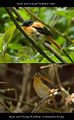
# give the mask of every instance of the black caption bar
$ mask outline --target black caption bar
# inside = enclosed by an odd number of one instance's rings
[[[55,7],[53,6],[58,7],[74,7],[74,1],[72,0],[5,0],[7,1],[3,0],[0,0],[0,7],[15,7],[13,6],[20,7],[24,7],[22,6],[27,7],[32,7],[32,6],[36,7],[34,6],[39,7],[43,7],[41,6],[46,7],[44,6],[49,7]]]
[[[5,119],[3,118],[10,120],[18,120],[19,118],[19,120],[23,119],[24,120],[26,118],[27,119],[36,118],[39,119],[37,118],[44,119],[55,119],[60,120],[58,119],[63,120],[74,120],[74,114],[72,113],[42,113],[44,114],[38,113],[0,113],[0,120]]]

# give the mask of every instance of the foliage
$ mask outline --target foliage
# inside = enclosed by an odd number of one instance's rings
[[[0,63],[34,63],[49,63],[49,61],[41,55],[35,49],[22,34],[21,32],[16,29],[16,27],[3,7],[0,7]],[[65,34],[73,40],[74,40],[74,8],[72,7],[28,7],[32,12],[33,14],[41,19],[46,23],[51,26],[54,27],[58,30],[63,34]],[[65,39],[52,31],[51,31],[57,43],[62,46],[62,48],[66,50],[67,52],[71,57],[74,61],[74,55],[73,50],[74,52],[74,46]],[[17,9],[18,11],[25,20],[32,19],[32,17],[21,7]],[[57,62],[61,62],[50,52],[46,49],[47,48],[42,47],[42,50],[55,61]],[[70,61],[64,54],[65,53],[60,52],[57,48],[52,45],[50,45],[60,53],[62,57],[64,57],[67,62],[71,62]],[[18,20],[19,24],[21,23],[16,16],[16,15],[13,14],[16,18]]]

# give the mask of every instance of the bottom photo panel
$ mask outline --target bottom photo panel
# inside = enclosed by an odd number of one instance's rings
[[[74,64],[0,64],[0,113],[74,113]]]

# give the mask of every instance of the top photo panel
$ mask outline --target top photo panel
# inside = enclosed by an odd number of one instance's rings
[[[0,7],[0,63],[74,63],[74,7]]]

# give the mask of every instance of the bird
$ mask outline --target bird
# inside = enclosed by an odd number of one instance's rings
[[[24,31],[25,31],[28,36],[32,38],[33,41],[37,44],[44,44],[42,43],[46,42],[50,44],[51,43],[55,45],[60,51],[63,51],[73,64],[73,61],[64,49],[62,49],[62,47],[54,40],[53,36],[49,30],[44,26],[45,25],[39,22],[36,22],[32,20],[25,20],[25,22],[24,20],[22,24],[20,24],[20,25]]]
[[[43,98],[51,94],[51,89],[53,89],[54,91],[55,87],[52,81],[51,81],[41,73],[40,72],[36,72],[34,76],[33,86],[35,90],[35,91],[40,98]]]
[[[52,95],[51,100],[54,100],[53,101],[56,108],[57,106],[56,101],[54,95],[53,97],[53,93],[58,91],[58,89],[54,86],[53,82],[46,77],[41,73],[40,72],[36,72],[34,76],[33,86],[35,91],[40,98],[44,98],[50,95],[51,94]],[[49,104],[50,100],[47,101]]]

